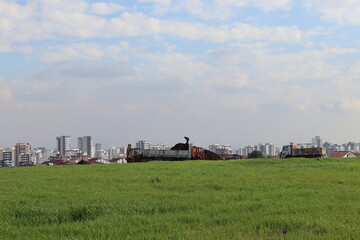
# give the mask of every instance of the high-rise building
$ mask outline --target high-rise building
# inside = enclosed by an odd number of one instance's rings
[[[28,143],[17,143],[15,146],[15,154],[14,158],[15,162],[15,166],[18,166],[24,164],[29,164],[31,159],[31,145]]]
[[[3,155],[4,149],[2,148],[0,148],[0,166],[3,166]]]
[[[100,143],[96,143],[95,146],[95,151],[100,151],[102,148],[102,144]]]
[[[97,158],[101,158],[102,156],[102,144],[98,143],[96,143],[95,146],[95,157]]]
[[[92,159],[95,155],[95,151],[92,138],[91,136],[86,136],[82,137],[78,137],[78,147],[80,151],[81,152],[85,155],[89,155]]]
[[[320,136],[314,136],[316,137],[312,139],[312,142],[315,147],[322,147],[323,143],[322,141],[322,137]]]
[[[121,152],[120,153],[120,149],[119,147],[115,147],[111,146],[108,151],[108,158],[111,159],[115,158],[119,156]]]
[[[150,149],[150,143],[148,141],[144,140],[139,140],[136,144],[136,148],[143,149]]]
[[[61,155],[65,156],[67,151],[69,151],[71,148],[71,137],[69,136],[61,136],[56,138],[57,142],[57,149]]]
[[[274,156],[277,154],[276,151],[277,153],[275,145],[270,143],[269,146],[269,154],[270,156]]]
[[[13,151],[14,153],[13,149],[7,149],[3,151],[3,157],[2,166],[7,167],[9,167],[14,166],[13,161]]]
[[[265,143],[267,144],[259,144],[259,148],[261,152],[265,155],[271,156],[275,156],[276,152],[275,145],[270,143]]]

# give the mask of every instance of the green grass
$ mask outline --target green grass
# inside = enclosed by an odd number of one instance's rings
[[[53,166],[43,166],[24,168],[0,168],[0,239],[358,239],[360,235],[360,159],[250,159],[233,161],[207,161],[157,162],[111,165]]]

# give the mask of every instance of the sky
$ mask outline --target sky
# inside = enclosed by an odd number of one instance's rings
[[[1,125],[0,146],[11,146],[19,142],[28,142],[34,146],[55,147],[55,136],[71,135],[75,143],[76,137],[91,135],[95,141],[107,146],[125,146],[144,138],[154,144],[163,143],[170,146],[184,141],[183,136],[188,136],[196,146],[206,146],[216,143],[238,146],[269,142],[279,145],[295,142],[310,142],[312,137],[319,134],[326,141],[341,143],[351,141],[360,141],[360,48],[360,1],[356,0],[171,0],[98,1],[92,0],[0,0],[0,121]]]

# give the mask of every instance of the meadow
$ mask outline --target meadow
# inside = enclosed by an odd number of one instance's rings
[[[0,168],[0,239],[359,239],[360,232],[360,159],[248,159],[231,161],[205,161],[159,162],[107,165],[43,166],[17,168]]]

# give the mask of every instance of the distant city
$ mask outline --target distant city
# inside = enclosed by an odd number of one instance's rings
[[[77,137],[77,147],[72,147],[72,137],[64,135],[54,138],[54,144],[57,146],[53,149],[48,149],[41,147],[32,148],[31,143],[18,143],[11,147],[0,147],[0,167],[10,167],[40,165],[66,165],[102,163],[103,164],[126,163],[126,146],[112,146],[108,148],[103,148],[101,143],[94,143],[92,136]],[[275,157],[281,152],[281,148],[269,143],[244,146],[239,149],[233,149],[231,145],[227,144],[220,144],[216,143],[208,146],[208,150],[220,155],[235,155],[241,158],[246,158],[252,151],[259,151],[268,157]],[[324,142],[322,136],[315,136],[310,143],[300,143],[306,147],[321,147],[326,151],[326,156],[330,157],[336,153],[342,152],[344,156],[357,156],[360,152],[360,143],[352,142],[341,144],[337,144],[328,142]],[[152,144],[146,140],[140,140],[135,143],[136,148],[143,149],[166,150],[172,148],[163,144]],[[340,156],[338,153],[336,156]]]

